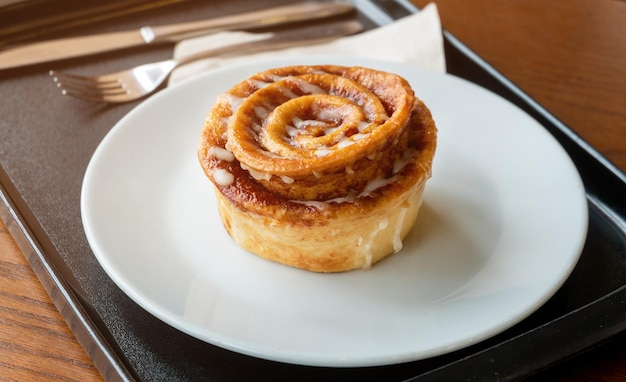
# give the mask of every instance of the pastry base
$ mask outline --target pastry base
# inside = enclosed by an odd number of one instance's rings
[[[269,260],[315,272],[341,272],[359,269],[368,269],[374,264],[388,256],[401,250],[403,240],[410,231],[416,220],[422,201],[422,195],[426,179],[393,198],[377,204],[375,208],[354,213],[354,208],[347,206],[346,213],[339,213],[329,219],[321,219],[312,225],[303,221],[281,221],[266,215],[261,215],[255,212],[239,209],[216,189],[218,208],[223,224],[230,235],[240,246],[257,255]]]

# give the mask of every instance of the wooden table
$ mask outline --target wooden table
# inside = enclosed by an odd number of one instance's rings
[[[438,5],[444,26],[588,141],[621,169],[626,171],[626,22],[626,2],[618,0],[529,0],[517,2],[492,0],[439,0]],[[61,380],[94,381],[102,378],[76,340],[20,252],[4,224],[0,223],[0,367],[0,380]],[[542,378],[564,381],[626,381],[626,339],[621,338],[548,371]],[[414,0],[415,5],[424,6],[428,1]]]

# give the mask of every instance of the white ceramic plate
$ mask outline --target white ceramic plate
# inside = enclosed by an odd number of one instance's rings
[[[100,264],[121,289],[142,307],[171,326],[209,343],[253,356],[290,363],[323,366],[372,366],[418,360],[468,346],[509,328],[537,309],[562,285],[576,263],[586,236],[587,210],[583,186],[572,162],[556,141],[533,119],[500,97],[455,77],[423,71],[411,66],[351,58],[311,57],[258,63],[219,70],[164,91],[141,104],[121,120],[102,141],[88,166],[82,192],[82,213],[87,238]],[[420,98],[430,107],[439,128],[439,144],[432,178],[428,184],[417,224],[406,241],[404,249],[369,270],[339,274],[316,274],[268,262],[239,248],[226,233],[217,214],[213,192],[196,159],[196,147],[205,116],[217,96],[251,74],[271,67],[315,63],[357,64],[398,73],[409,80]]]

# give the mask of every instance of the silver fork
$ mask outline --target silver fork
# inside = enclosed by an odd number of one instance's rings
[[[318,25],[263,34],[259,34],[260,40],[252,41],[204,51],[179,59],[173,59],[142,65],[126,70],[100,76],[88,77],[59,72],[53,70],[49,72],[57,86],[61,89],[62,94],[86,100],[119,103],[133,101],[149,95],[163,84],[175,68],[199,59],[220,55],[225,55],[240,52],[252,53],[263,51],[324,42],[340,37],[360,32],[363,28],[362,24],[357,21],[341,21]]]

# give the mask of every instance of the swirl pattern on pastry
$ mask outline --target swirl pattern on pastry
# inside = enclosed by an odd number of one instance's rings
[[[206,119],[198,153],[202,167],[217,189],[221,216],[231,236],[244,247],[264,257],[298,267],[318,271],[340,271],[369,266],[387,255],[371,254],[372,243],[366,241],[371,234],[354,232],[348,245],[356,255],[342,260],[327,242],[346,230],[339,226],[349,222],[377,232],[390,232],[392,236],[382,252],[397,252],[417,213],[424,184],[429,177],[436,144],[436,127],[426,106],[417,98],[407,81],[397,75],[366,68],[322,65],[278,68],[258,73],[241,82],[220,96]],[[400,214],[394,228],[380,222],[388,217],[381,211],[392,207],[411,211]],[[238,237],[264,228],[266,233],[257,232],[254,241],[261,247],[275,246],[279,248],[253,248]],[[258,244],[272,227],[278,227],[274,244]],[[369,228],[359,219],[372,220]],[[328,259],[322,259],[325,246]],[[277,252],[292,253],[276,256]]]

